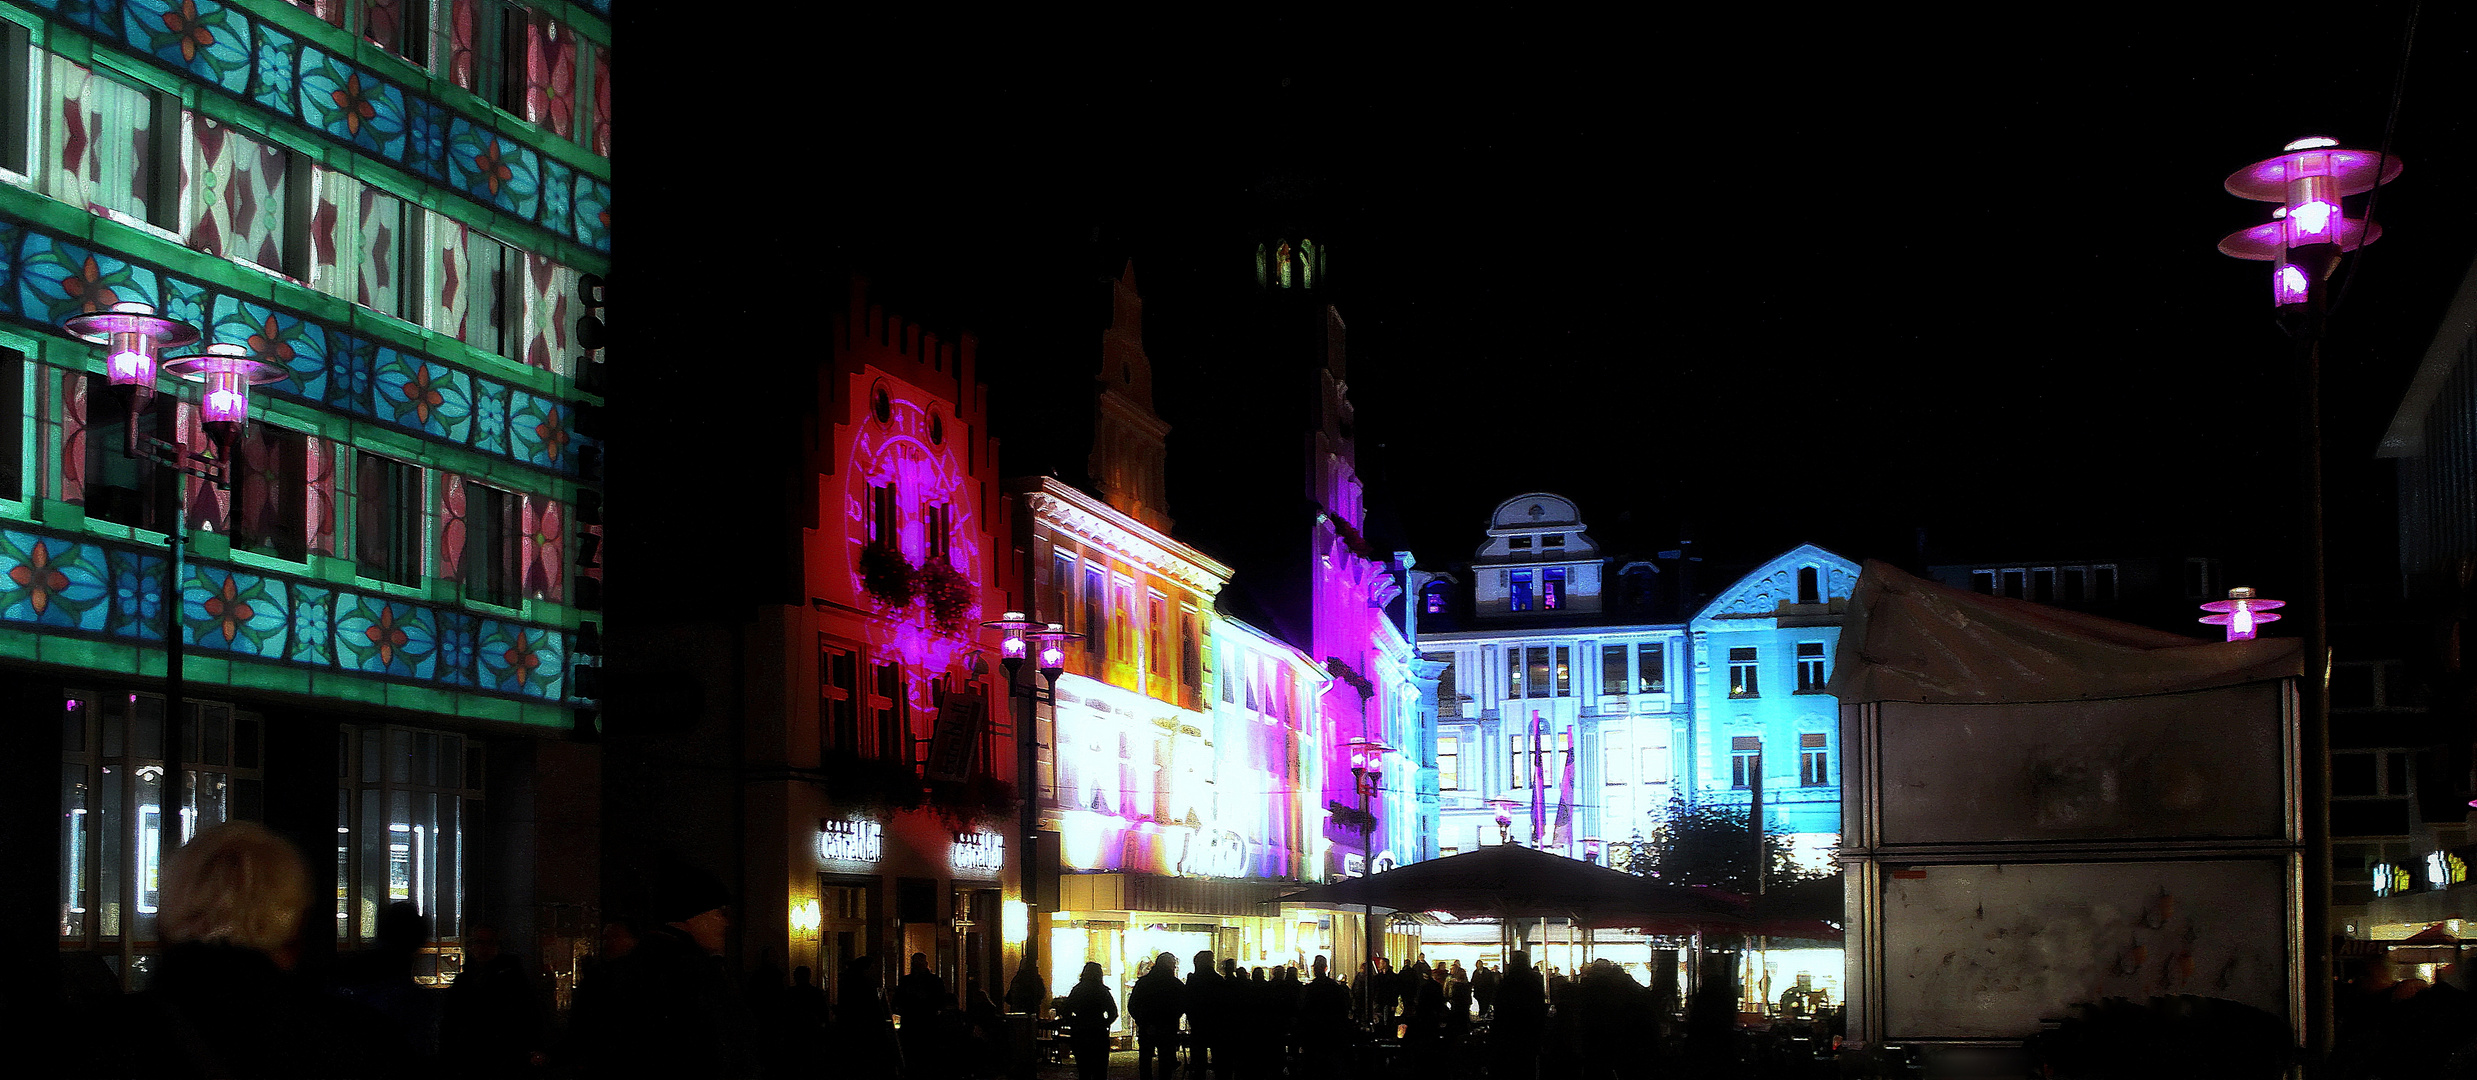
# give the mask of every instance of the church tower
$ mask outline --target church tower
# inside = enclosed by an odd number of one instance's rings
[[[1143,346],[1142,303],[1130,261],[1112,283],[1111,323],[1105,330],[1095,406],[1094,444],[1086,467],[1100,495],[1108,505],[1165,534],[1173,529],[1168,513],[1164,469],[1168,425],[1154,412],[1151,367]]]

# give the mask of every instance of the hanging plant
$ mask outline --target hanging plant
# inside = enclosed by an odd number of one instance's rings
[[[953,633],[962,629],[975,603],[977,590],[974,583],[965,575],[943,559],[934,559],[919,570],[920,590],[925,597],[929,613],[936,628],[942,632]]]
[[[920,571],[909,563],[900,552],[891,545],[873,542],[862,549],[859,560],[859,568],[864,591],[887,607],[901,607],[908,604],[919,593]]]

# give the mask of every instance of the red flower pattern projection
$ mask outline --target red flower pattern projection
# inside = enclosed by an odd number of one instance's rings
[[[63,279],[62,290],[67,297],[78,301],[85,313],[106,310],[120,299],[114,290],[102,281],[102,273],[95,257],[89,255],[75,273]]]
[[[68,588],[71,583],[66,574],[49,566],[51,557],[45,542],[38,541],[30,553],[27,561],[11,569],[8,576],[12,582],[28,591],[30,604],[38,616],[46,612],[54,596]]]
[[[246,346],[252,355],[260,359],[289,369],[291,361],[295,354],[293,348],[281,338],[277,319],[269,314],[262,329],[247,337]]]
[[[343,114],[350,134],[357,135],[363,122],[374,117],[376,113],[375,105],[368,101],[359,81],[359,74],[355,73],[349,76],[346,84],[330,94],[331,100]]]
[[[377,618],[364,633],[367,639],[377,648],[379,660],[382,666],[393,665],[398,650],[409,640],[409,635],[396,625],[396,608],[392,605],[381,605]]]
[[[483,180],[491,194],[496,195],[502,184],[512,178],[512,168],[505,163],[504,156],[497,139],[489,138],[483,151],[474,158],[473,165],[475,171]]]
[[[545,453],[553,463],[560,461],[569,437],[563,426],[559,410],[555,405],[545,409],[545,419],[534,427],[535,435],[542,440]]]
[[[182,0],[177,10],[166,11],[160,18],[166,29],[177,37],[184,62],[195,62],[198,51],[215,43],[211,29],[201,23],[194,0]]]
[[[234,576],[228,573],[219,591],[208,597],[202,606],[207,615],[216,623],[217,630],[228,645],[237,636],[239,629],[255,616],[254,608],[238,596],[239,590]]]
[[[443,393],[433,386],[431,370],[425,365],[417,365],[411,377],[407,379],[399,393],[421,423],[427,424],[432,410],[438,407],[444,400]]]
[[[526,572],[527,592],[557,600],[561,592],[563,571],[563,513],[559,503],[538,497],[528,496],[525,505],[530,556]]]
[[[515,643],[502,654],[502,659],[509,669],[519,689],[529,686],[542,662],[527,634],[520,629],[515,635]]]

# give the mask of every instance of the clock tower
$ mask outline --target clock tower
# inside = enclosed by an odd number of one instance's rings
[[[1095,409],[1095,436],[1086,469],[1106,504],[1165,534],[1173,525],[1168,513],[1164,469],[1168,426],[1153,409],[1151,366],[1142,341],[1142,302],[1130,261],[1111,283],[1111,321],[1104,333]]]

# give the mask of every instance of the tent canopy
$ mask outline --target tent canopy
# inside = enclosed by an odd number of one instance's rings
[[[1597,927],[1641,927],[1656,933],[1737,930],[1748,926],[1747,904],[1736,896],[1715,890],[1671,885],[1517,845],[1498,845],[1452,856],[1410,864],[1382,873],[1309,888],[1269,901],[1325,907],[1447,912],[1459,918],[1559,918]]]
[[[2230,642],[2197,639],[2024,600],[1980,594],[1931,582],[1870,559],[1852,595],[1828,692],[1844,703],[1891,701],[1928,703],[2047,702],[2165,694],[2296,676],[2303,673],[2302,642],[2293,637]]]

